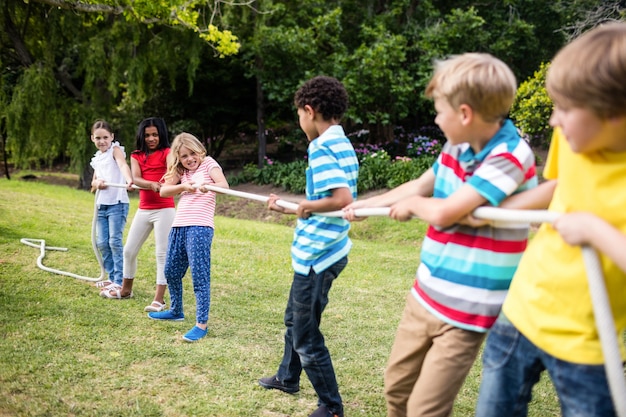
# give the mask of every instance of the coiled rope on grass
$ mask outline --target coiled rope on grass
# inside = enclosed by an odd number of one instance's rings
[[[43,260],[46,255],[46,250],[63,251],[68,251],[68,248],[60,247],[47,246],[45,240],[43,239],[22,238],[19,242],[32,247],[39,248],[40,252],[36,262],[38,267],[45,271],[60,275],[67,276],[77,279],[90,282],[95,282],[103,280],[105,278],[106,274],[101,254],[97,247],[96,237],[97,225],[97,206],[96,202],[99,191],[98,189],[95,194],[94,203],[94,210],[91,231],[91,238],[92,248],[100,269],[100,275],[97,277],[90,277],[77,274],[48,267],[43,264]]]
[[[626,380],[624,376],[624,369],[619,348],[618,334],[612,313],[599,258],[595,250],[589,246],[581,246],[597,329],[604,357],[604,365],[617,417],[626,417]],[[552,212],[545,210],[514,210],[491,207],[479,207],[472,214],[475,218],[511,223],[547,223],[551,224],[559,217],[559,213]],[[67,251],[67,248],[54,247],[46,246],[44,239],[20,239],[23,244],[40,248],[40,254],[37,260],[37,264],[40,269],[57,274],[64,275],[87,281],[98,281],[103,279],[105,273],[101,256],[97,247],[95,238],[96,234],[97,206],[94,205],[94,218],[92,222],[92,245],[102,272],[98,278],[87,277],[47,267],[43,265],[46,250]],[[218,193],[249,199],[265,203],[269,201],[269,197],[204,184],[205,189]],[[390,211],[389,207],[375,208],[355,209],[354,214],[359,217],[388,216]],[[277,200],[276,205],[292,210],[297,210],[298,204],[282,200]],[[313,213],[333,217],[343,217],[343,211],[339,210],[325,213]],[[108,183],[107,186],[126,188],[126,184],[114,184]]]

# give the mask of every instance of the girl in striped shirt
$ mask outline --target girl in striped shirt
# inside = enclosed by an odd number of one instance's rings
[[[207,333],[207,326],[210,304],[210,280],[211,246],[214,233],[214,217],[216,202],[216,196],[214,192],[206,190],[203,186],[208,185],[224,188],[230,188],[219,164],[211,157],[206,154],[206,149],[197,138],[188,133],[180,133],[173,141],[171,151],[174,157],[168,166],[160,192],[161,197],[168,197],[180,194],[175,218],[170,233],[164,271],[170,294],[171,306],[169,310],[148,313],[149,317],[156,320],[182,321],[184,317],[183,306],[182,279],[190,267],[197,307],[196,312],[196,325],[182,337],[184,341],[194,342],[204,337]]]

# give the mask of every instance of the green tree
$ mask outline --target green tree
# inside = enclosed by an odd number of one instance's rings
[[[240,44],[229,30],[217,30],[215,25],[221,1],[208,2],[192,1],[95,1],[74,2],[58,0],[45,0],[22,2],[3,0],[0,9],[0,18],[5,24],[6,30],[0,37],[2,48],[0,59],[3,68],[2,89],[11,98],[1,111],[0,118],[6,122],[6,151],[11,153],[12,161],[18,166],[53,163],[60,158],[71,161],[72,168],[81,173],[82,185],[86,187],[90,174],[87,162],[94,146],[88,141],[89,127],[95,118],[107,118],[113,123],[120,138],[129,145],[144,104],[155,90],[167,79],[173,88],[179,69],[185,69],[190,92],[203,48],[210,46],[216,56],[225,56],[237,53]]]
[[[535,72],[533,76],[520,84],[511,112],[511,116],[527,138],[532,146],[537,147],[547,148],[550,142],[552,129],[549,125],[549,120],[553,107],[552,102],[547,93],[545,86],[545,77],[550,64],[542,63],[539,69]]]
[[[205,140],[213,155],[219,154],[231,138],[255,129],[259,167],[265,158],[266,132],[279,129],[287,135],[301,138],[293,108],[293,93],[301,82],[317,74],[333,75],[346,83],[352,104],[344,122],[349,130],[368,129],[371,142],[390,140],[397,125],[409,129],[432,123],[432,104],[422,94],[432,71],[433,60],[468,51],[490,52],[509,64],[520,81],[531,77],[542,62],[548,62],[570,34],[589,26],[594,17],[619,18],[624,8],[618,0],[602,2],[602,8],[593,0],[556,1],[530,0],[506,0],[502,2],[478,2],[474,0],[255,0],[236,2],[221,0],[86,0],[79,2],[67,0],[0,0],[0,14],[5,30],[0,33],[2,75],[0,79],[0,133],[13,162],[20,165],[51,164],[60,159],[71,162],[72,167],[88,179],[87,163],[94,150],[87,138],[89,126],[96,117],[110,120],[124,143],[132,148],[131,140],[137,121],[148,115],[165,117],[174,134],[181,129],[191,129]]]
[[[349,111],[349,115],[353,123],[361,124],[371,132],[370,137],[385,141],[393,140],[393,128],[396,122],[407,117],[410,111],[409,105],[414,87],[413,77],[406,67],[406,56],[405,51],[407,42],[404,36],[391,33],[379,22],[375,27],[362,27],[362,43],[346,60],[346,75],[344,81],[353,103]]]

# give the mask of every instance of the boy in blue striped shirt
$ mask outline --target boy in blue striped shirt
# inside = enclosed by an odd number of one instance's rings
[[[292,394],[299,392],[300,372],[304,369],[318,396],[318,408],[309,417],[343,417],[343,406],[330,356],[320,329],[321,316],[328,302],[328,294],[332,284],[347,264],[347,257],[352,245],[348,237],[349,223],[346,219],[313,214],[341,209],[357,198],[358,158],[340,123],[349,103],[345,87],[335,78],[324,76],[317,76],[304,83],[296,93],[294,98],[300,125],[308,140],[308,166],[306,172],[306,199],[299,203],[296,212],[276,205],[278,197],[272,194],[268,203],[268,209],[298,215],[291,252],[294,276],[284,317],[286,328],[283,358],[276,374],[259,380],[260,385],[268,389],[275,389]]]

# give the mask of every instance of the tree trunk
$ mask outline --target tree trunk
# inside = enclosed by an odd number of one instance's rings
[[[261,80],[257,74],[256,81],[256,96],[257,118],[257,124],[258,132],[257,130],[258,144],[258,168],[261,169],[263,168],[266,155],[266,141],[264,117],[264,98]],[[261,59],[257,56],[257,68],[261,63]]]
[[[0,120],[0,137],[2,140],[2,144],[3,162],[6,179],[11,180],[10,176],[8,164],[8,159],[6,145],[6,139],[5,124],[3,120]]]
[[[82,172],[79,178],[79,188],[84,190],[88,190],[91,189],[91,181],[93,177],[93,169],[89,163],[87,163],[83,168]]]

